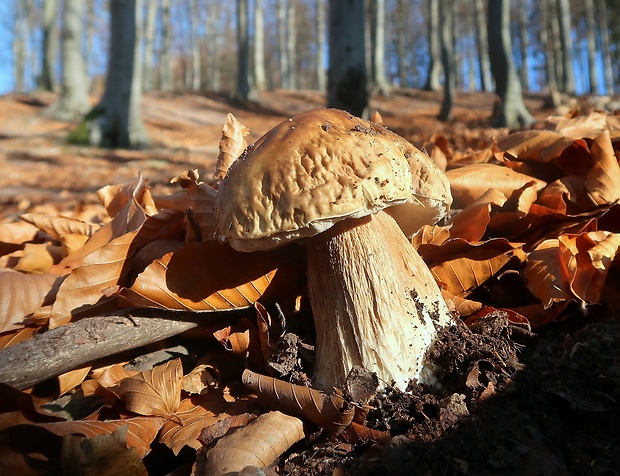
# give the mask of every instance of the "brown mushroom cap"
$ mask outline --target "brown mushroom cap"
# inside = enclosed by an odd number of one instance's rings
[[[377,124],[369,122],[337,109],[317,109],[296,116],[279,124],[246,150],[240,158],[233,163],[219,188],[216,206],[218,221],[217,233],[220,240],[229,241],[234,248],[244,251],[273,248],[294,239],[318,234],[344,218],[359,218],[388,207],[406,234],[412,234],[424,224],[436,223],[446,213],[451,202],[448,180],[428,157],[404,139]]]

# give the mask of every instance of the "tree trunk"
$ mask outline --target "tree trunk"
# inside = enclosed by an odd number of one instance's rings
[[[358,116],[364,115],[368,105],[367,79],[366,74],[364,32],[365,28],[364,9],[364,0],[329,0],[329,49],[328,94],[327,102],[328,106],[345,110]]]
[[[297,60],[297,56],[296,52],[297,48],[296,10],[296,0],[288,0],[286,13],[287,15],[286,21],[287,29],[286,45],[288,61],[287,63],[288,67],[287,72],[287,83],[290,89],[297,89],[298,85],[298,80],[296,72]]]
[[[558,14],[559,21],[560,45],[562,53],[562,86],[563,92],[570,94],[575,94],[575,81],[573,69],[573,47],[569,0],[557,0]]]
[[[89,137],[91,145],[105,147],[138,148],[148,145],[149,141],[142,119],[140,107],[141,97],[141,23],[141,0],[110,0],[110,14],[111,18],[109,59],[105,90],[102,99],[89,115]]]
[[[510,32],[510,5],[509,0],[488,0],[488,21],[487,25],[491,70],[496,86],[496,93],[501,102],[495,116],[492,120],[492,125],[496,127],[507,127],[512,128],[533,123],[534,119],[526,109],[523,101],[521,87],[512,57],[512,52]]]
[[[529,57],[530,59],[529,51],[528,26],[529,22],[528,15],[530,9],[528,4],[528,0],[520,0],[518,5],[519,19],[519,30],[521,62],[520,74],[520,78],[522,86],[525,90],[530,90],[529,69]]]
[[[151,0],[147,2],[147,7],[144,28],[144,57],[143,80],[143,91],[149,91],[153,89],[153,64],[154,46],[157,9],[158,2]]]
[[[29,36],[28,19],[30,6],[24,1],[18,1],[15,7],[15,15],[13,31],[13,75],[15,90],[19,92],[25,91],[25,82],[27,55],[27,40]]]
[[[326,91],[327,80],[325,67],[326,63],[326,13],[325,0],[315,0],[316,16],[316,26],[317,44],[316,65],[317,87],[319,91]]]
[[[587,42],[588,56],[587,55],[588,65],[589,88],[590,94],[597,94],[599,89],[598,79],[596,71],[596,46],[595,29],[594,8],[594,4],[593,0],[585,0],[584,3],[586,14]]]
[[[265,90],[267,85],[265,66],[265,48],[263,0],[255,0],[254,21],[254,64],[253,62],[254,72],[253,76],[255,88],[259,91]]]
[[[207,12],[206,29],[206,42],[207,50],[206,58],[208,67],[207,70],[207,89],[211,91],[220,91],[220,55],[218,37],[219,39],[219,33],[217,29],[217,24],[221,11],[221,7],[218,0],[209,4]]]
[[[82,49],[82,30],[84,7],[82,0],[64,0],[62,36],[62,58],[63,70],[60,95],[56,102],[51,105],[47,113],[61,120],[66,120],[70,121],[79,119],[89,110],[90,106],[87,89],[87,82],[84,65]]]
[[[255,99],[255,92],[251,87],[249,76],[249,38],[248,29],[249,25],[248,20],[248,0],[237,0],[237,33],[238,53],[237,86],[234,95],[235,99],[242,101],[249,101]]]
[[[385,96],[389,94],[391,89],[385,74],[386,63],[385,60],[385,0],[370,0],[371,10],[371,47],[373,52],[371,69],[372,87],[373,92],[379,95]]]
[[[160,89],[163,91],[170,91],[173,89],[172,74],[172,64],[171,49],[172,41],[170,8],[171,10],[171,0],[162,0],[161,7],[161,30],[162,40],[160,60]]]
[[[91,59],[95,57],[93,50],[94,39],[96,32],[96,26],[95,22],[96,16],[95,12],[96,8],[95,1],[87,1],[86,28],[87,28],[84,52],[85,60],[84,62],[85,76],[88,83],[87,90],[92,91],[93,82],[90,76],[91,67]]]
[[[476,31],[476,41],[478,56],[478,64],[481,86],[482,91],[488,91],[492,90],[492,80],[489,63],[488,41],[484,0],[473,0],[474,3]]]
[[[397,59],[399,84],[401,88],[409,87],[408,72],[407,50],[408,38],[407,20],[408,16],[408,4],[403,0],[397,0],[395,9],[396,37]]]
[[[191,13],[190,17],[191,25],[191,56],[192,60],[191,77],[191,89],[194,91],[199,91],[201,86],[201,63],[200,42],[200,38],[198,28],[198,24],[200,17],[200,7],[199,0],[193,0],[191,6]]]
[[[604,0],[597,0],[597,7],[599,29],[601,37],[601,41],[605,80],[606,92],[609,95],[613,95],[615,90],[614,77],[613,73],[614,69],[612,65],[609,31],[609,25],[606,1]]]
[[[42,44],[41,49],[42,53],[41,70],[37,87],[41,90],[50,91],[54,91],[54,66],[56,58],[58,46],[58,34],[57,21],[58,5],[57,0],[47,0],[43,2],[42,35]]]
[[[549,18],[549,6],[548,4],[549,0],[540,0],[540,43],[544,53],[545,71],[545,83],[546,89],[550,90],[556,87],[557,81],[555,74],[556,68],[554,50],[552,41],[550,41],[548,32],[550,27]]]
[[[283,89],[288,89],[291,87],[288,82],[289,61],[286,37],[286,20],[287,0],[277,0],[277,13],[278,35],[278,45],[280,72],[280,87]]]
[[[440,79],[441,59],[441,43],[439,21],[439,0],[428,0],[428,32],[429,54],[429,68],[427,81],[425,87],[426,90],[437,91],[441,89]]]
[[[442,21],[440,33],[441,37],[441,56],[444,74],[444,93],[442,105],[438,118],[443,121],[450,121],[453,116],[453,101],[455,86],[455,62],[453,46],[454,36],[454,14],[453,16],[454,5],[451,0],[439,0],[439,14]]]

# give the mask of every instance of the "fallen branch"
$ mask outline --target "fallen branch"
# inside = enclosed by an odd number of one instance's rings
[[[198,326],[199,322],[205,322],[204,316],[190,313],[175,313],[172,318],[114,315],[85,318],[78,321],[40,334],[31,339],[7,348],[0,351],[0,382],[10,385],[19,390],[23,390],[43,381],[84,365],[95,360],[139,347],[180,334]]]

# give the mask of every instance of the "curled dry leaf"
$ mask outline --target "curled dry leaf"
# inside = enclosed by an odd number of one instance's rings
[[[343,432],[339,437],[339,439],[348,443],[356,445],[364,445],[370,443],[384,443],[388,442],[393,438],[389,431],[384,431],[370,428],[360,423],[352,422]]]
[[[58,376],[59,388],[59,395],[63,395],[74,388],[80,385],[86,378],[90,371],[91,366],[86,366],[81,368],[75,369],[64,373]]]
[[[309,420],[333,434],[339,434],[352,422],[356,410],[342,396],[335,394],[330,395],[311,388],[292,384],[284,381],[258,374],[246,369],[243,373],[242,380],[244,385],[256,393],[259,398],[269,402],[270,406],[278,406],[298,416]]]
[[[453,199],[453,208],[463,208],[479,199],[488,190],[493,188],[501,192],[506,196],[510,196],[514,191],[531,181],[535,181],[537,190],[542,189],[546,184],[546,182],[530,176],[516,172],[507,167],[491,164],[473,164],[458,168],[449,170],[445,172],[450,182]]]
[[[177,183],[186,191],[188,199],[186,210],[188,210],[187,218],[189,222],[188,225],[189,230],[196,239],[191,241],[205,241],[214,239],[215,225],[214,207],[217,194],[216,190],[204,183],[199,181],[198,170],[190,170],[172,179],[172,183]]]
[[[17,271],[33,274],[43,274],[48,272],[54,263],[54,259],[50,251],[49,245],[45,244],[26,244],[23,250],[19,254],[17,261],[13,267]]]
[[[59,241],[69,235],[79,235],[89,237],[102,225],[87,223],[74,218],[62,216],[53,216],[37,213],[28,213],[21,216],[20,219],[35,226],[40,230],[52,238]]]
[[[451,230],[450,226],[425,225],[412,237],[411,241],[416,249],[423,244],[431,244],[440,245],[448,239],[450,238]]]
[[[248,128],[244,126],[230,113],[228,113],[226,119],[222,132],[222,136],[219,145],[220,150],[216,164],[216,170],[213,177],[218,181],[222,180],[226,174],[230,166],[243,152],[246,148],[247,144],[244,138],[250,132]]]
[[[452,239],[440,246],[432,245],[423,245],[419,247],[419,252],[431,270],[438,282],[442,283],[444,289],[454,296],[464,297],[487,280],[498,273],[508,262],[514,258],[521,262],[525,261],[526,257],[519,244],[514,244],[502,238],[498,238],[479,243],[471,243],[461,239]]]
[[[137,277],[132,287],[119,290],[122,304],[131,307],[148,307],[175,310],[214,311],[237,309],[251,306],[266,290],[275,274],[277,265],[267,253],[255,253],[249,254],[235,251],[227,245],[221,245],[215,242],[192,243],[153,262]]]
[[[275,462],[279,456],[304,437],[303,425],[300,419],[274,411],[262,415],[247,426],[219,440],[215,446],[207,452],[207,463],[203,473],[213,476],[220,476],[238,473],[248,466],[263,468],[268,466]]]
[[[158,366],[149,371],[144,371],[135,376],[123,379],[115,392],[125,403],[127,410],[146,416],[159,416],[172,418],[179,407],[183,378],[182,361],[178,358]]]
[[[591,148],[591,153],[594,164],[592,168],[586,175],[585,186],[586,193],[593,206],[614,203],[620,199],[620,166],[616,157],[611,141],[609,131],[607,130],[594,139]]]
[[[0,305],[0,332],[5,332],[20,329],[24,327],[23,319],[51,301],[54,297],[57,288],[62,279],[55,276],[45,274],[33,275],[25,274],[9,269],[0,269]]]

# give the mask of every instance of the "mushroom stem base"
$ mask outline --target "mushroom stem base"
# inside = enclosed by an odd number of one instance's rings
[[[318,387],[327,390],[344,384],[346,377],[353,366],[359,365],[377,373],[379,379],[389,385],[393,380],[398,388],[405,389],[410,379],[421,378],[427,352],[435,340],[438,329],[451,322],[452,318],[439,289],[429,269],[393,219],[384,211],[356,220],[344,220],[309,241],[308,283],[317,336],[315,382]]]

